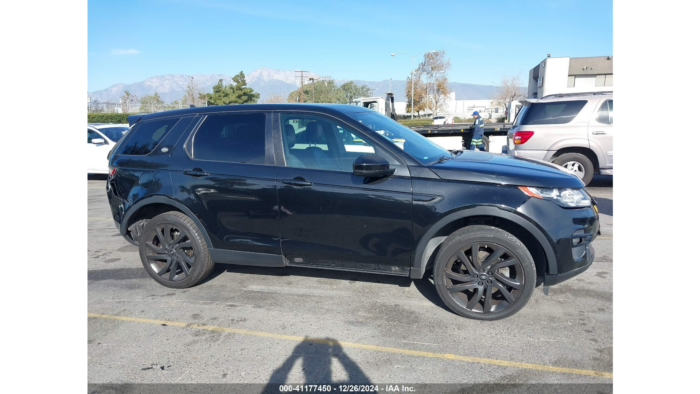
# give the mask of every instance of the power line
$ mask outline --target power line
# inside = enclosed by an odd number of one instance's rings
[[[304,79],[304,75],[305,71],[307,73],[310,71],[299,70],[295,70],[295,76],[296,78],[296,73],[299,73],[300,79],[300,103],[303,103],[303,89]]]

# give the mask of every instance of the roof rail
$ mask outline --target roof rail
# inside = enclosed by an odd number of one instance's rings
[[[543,99],[553,97],[572,97],[586,95],[600,95],[613,94],[613,91],[598,91],[594,92],[588,92],[566,93],[560,93],[547,95],[541,98]]]

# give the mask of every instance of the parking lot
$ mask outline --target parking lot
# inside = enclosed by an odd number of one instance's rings
[[[612,313],[613,290],[613,186],[611,177],[597,177],[588,189],[599,202],[602,234],[594,243],[597,261],[585,273],[551,289],[548,297],[538,287],[527,306],[513,317],[491,323],[462,318],[447,310],[428,279],[416,280],[377,275],[296,268],[265,268],[219,265],[205,282],[190,289],[176,290],[160,286],[147,275],[140,261],[137,248],[125,242],[112,222],[102,179],[88,178],[88,375],[90,383],[320,383],[324,382],[383,383],[612,383],[613,364]]]

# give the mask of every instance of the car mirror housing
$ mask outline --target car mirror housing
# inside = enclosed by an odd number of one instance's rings
[[[353,164],[353,174],[358,176],[367,177],[384,177],[393,175],[396,169],[390,167],[390,163],[384,158],[375,154],[365,154],[356,159]]]

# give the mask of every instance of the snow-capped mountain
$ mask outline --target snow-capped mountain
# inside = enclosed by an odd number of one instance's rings
[[[146,80],[130,84],[119,83],[102,90],[94,91],[89,94],[90,100],[107,101],[116,101],[121,96],[125,90],[140,97],[157,92],[163,101],[167,103],[182,98],[189,82],[190,76],[183,74],[169,74],[147,78]],[[260,94],[261,100],[265,100],[272,95],[276,94],[286,98],[291,92],[299,87],[299,78],[294,70],[278,70],[266,68],[259,68],[246,75],[247,85]],[[449,86],[456,94],[456,99],[487,99],[492,97],[496,90],[496,86],[450,82]],[[405,80],[395,80],[390,84],[390,80],[378,81],[369,81],[353,80],[356,84],[369,86],[374,91],[374,95],[383,96],[391,89],[395,93],[396,101],[406,101],[405,90]],[[212,91],[212,87],[218,83],[219,79],[223,79],[227,84],[232,82],[232,75],[220,74],[198,74],[193,76],[200,90],[206,93]],[[313,72],[304,73],[305,80],[311,77],[318,79],[319,75]],[[337,86],[348,80],[336,80]]]

